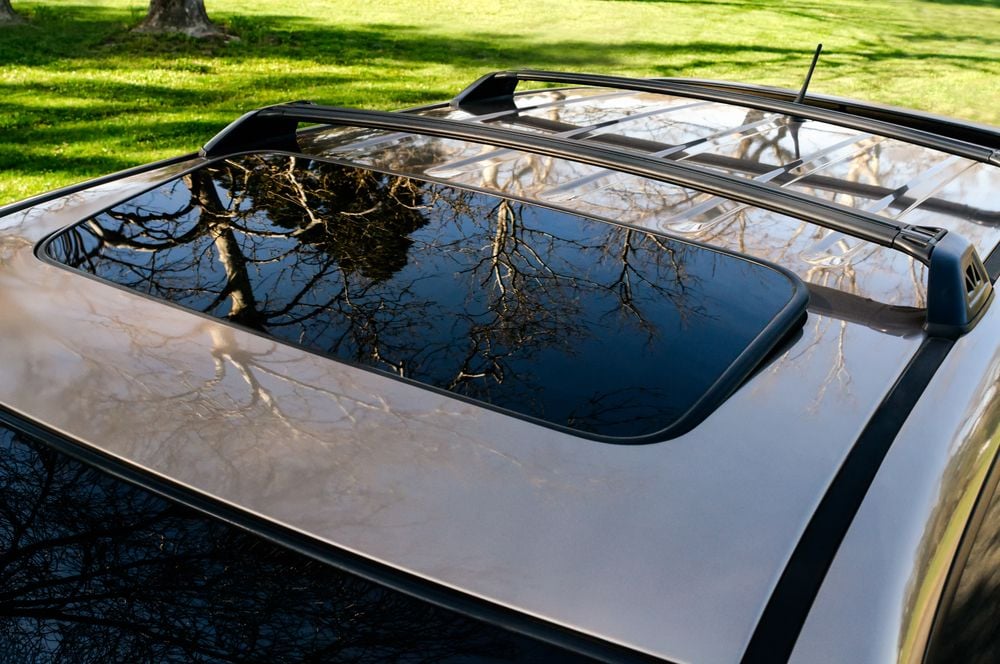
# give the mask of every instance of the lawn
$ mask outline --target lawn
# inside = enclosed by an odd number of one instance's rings
[[[304,0],[282,3],[263,0],[207,0],[208,13],[240,39],[202,43],[183,38],[156,38],[128,32],[143,16],[146,4],[138,0],[13,0],[14,8],[31,21],[28,25],[0,28],[0,203],[147,161],[195,150],[229,121],[251,107],[292,99],[387,109],[447,98],[485,71],[525,66],[636,75],[695,76],[798,87],[817,41],[824,42],[824,52],[811,90],[899,105],[1000,125],[1000,4],[986,0],[799,0],[781,3],[744,0],[576,0],[572,2],[497,2],[493,0]]]

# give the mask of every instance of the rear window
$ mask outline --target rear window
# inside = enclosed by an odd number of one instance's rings
[[[7,426],[0,412],[0,543],[3,553],[3,608],[0,620],[0,660],[7,662],[145,662],[210,663],[239,662],[304,663],[494,664],[520,662],[589,662],[594,660],[410,595],[283,547],[250,532],[154,494],[58,452],[41,441]],[[558,638],[563,636],[541,622],[531,626]],[[411,584],[411,590],[424,593],[426,587]],[[592,649],[600,653],[605,646],[594,641]]]
[[[213,162],[84,221],[52,238],[44,251],[55,260],[108,281],[339,360],[579,434],[623,441],[663,439],[692,427],[734,389],[803,316],[806,298],[801,282],[786,272],[736,255],[565,212],[453,186],[301,157],[265,153]]]

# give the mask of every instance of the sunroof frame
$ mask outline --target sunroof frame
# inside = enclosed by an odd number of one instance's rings
[[[565,207],[516,195],[500,194],[485,188],[423,175],[415,175],[329,157],[279,149],[257,149],[216,157],[205,158],[190,167],[154,182],[147,187],[130,193],[43,238],[35,247],[35,257],[53,266],[129,293],[203,318],[218,324],[228,325],[269,341],[298,349],[316,356],[389,378],[579,438],[613,444],[650,444],[674,439],[690,431],[717,409],[730,395],[759,370],[782,344],[797,334],[805,320],[809,296],[808,288],[798,276],[784,267],[759,258],[631,224],[602,218]],[[636,436],[609,436],[574,428],[451,391],[441,387],[346,359],[297,342],[269,335],[252,327],[126,286],[61,262],[50,254],[50,246],[63,234],[91,219],[189,174],[235,157],[272,155],[291,157],[369,171],[376,174],[402,177],[513,201],[659,237],[762,267],[785,277],[791,287],[789,300],[691,406],[668,426],[647,434]]]

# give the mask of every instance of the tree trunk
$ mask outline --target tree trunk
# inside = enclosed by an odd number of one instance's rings
[[[155,33],[182,33],[195,38],[216,37],[225,35],[220,27],[209,19],[204,5],[204,0],[150,0],[150,5],[148,13],[144,20],[134,29],[138,32]]]
[[[0,25],[10,25],[24,22],[24,19],[14,11],[10,3],[10,0],[0,0]]]

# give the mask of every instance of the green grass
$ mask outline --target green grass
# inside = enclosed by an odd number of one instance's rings
[[[239,37],[239,41],[199,43],[186,38],[138,36],[127,31],[142,18],[147,4],[140,0],[13,0],[14,8],[31,21],[28,25],[0,28],[0,203],[122,168],[196,149],[229,121],[251,107],[293,99],[387,109],[447,98],[487,70],[528,66],[634,75],[695,76],[798,87],[817,41],[824,42],[824,56],[811,86],[814,91],[905,106],[1000,125],[1000,3],[981,0],[795,0],[783,3],[745,0],[586,0],[511,3],[492,0],[378,0],[302,0],[296,3],[259,0],[207,0],[208,13]]]

